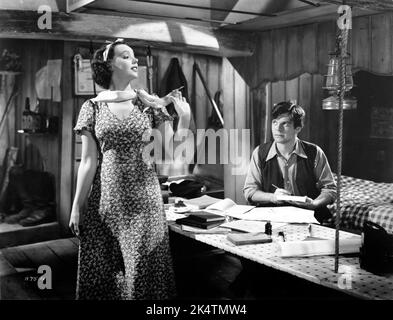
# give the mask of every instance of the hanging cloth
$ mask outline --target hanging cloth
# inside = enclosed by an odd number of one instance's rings
[[[183,96],[189,102],[187,81],[183,72],[180,66],[178,58],[172,58],[162,81],[160,88],[159,96],[164,96],[172,91],[182,86],[184,87],[180,90]],[[175,117],[174,126],[175,131],[177,127],[178,118],[173,104],[172,103],[167,106],[168,113]]]

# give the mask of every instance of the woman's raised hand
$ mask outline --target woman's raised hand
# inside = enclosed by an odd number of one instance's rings
[[[173,103],[176,111],[179,116],[180,117],[184,116],[188,116],[191,114],[191,110],[190,106],[184,97],[183,98],[180,91],[179,94],[169,96],[169,100]]]
[[[137,92],[138,96],[142,101],[145,104],[150,107],[161,109],[171,103],[173,103],[178,114],[181,115],[186,114],[191,112],[189,105],[186,100],[182,96],[180,89],[175,89],[165,96],[161,98],[156,95],[152,95],[148,93],[143,89],[139,89]]]

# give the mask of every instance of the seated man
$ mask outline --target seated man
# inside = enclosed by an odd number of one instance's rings
[[[320,223],[332,215],[326,206],[334,202],[336,197],[336,185],[327,159],[321,148],[314,144],[298,139],[298,135],[302,128],[305,115],[303,108],[290,102],[280,102],[273,107],[272,114],[272,134],[274,141],[263,144],[257,147],[253,152],[243,191],[248,202],[258,205],[276,206],[281,205],[293,205],[314,210],[316,218]],[[307,196],[305,203],[295,202],[285,202],[276,200],[278,194],[302,196]]]

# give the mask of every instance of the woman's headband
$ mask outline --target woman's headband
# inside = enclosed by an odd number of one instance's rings
[[[120,38],[119,38],[114,41],[115,42],[105,41],[109,44],[107,44],[105,49],[103,53],[103,61],[107,61],[108,54],[110,49],[112,45],[119,42],[123,42],[125,40]]]

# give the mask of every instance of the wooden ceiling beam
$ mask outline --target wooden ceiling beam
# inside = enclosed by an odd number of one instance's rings
[[[13,0],[0,0],[0,10],[9,10],[32,11],[38,11],[40,7],[46,6],[50,7],[52,12],[65,12],[70,13],[68,12],[74,11],[89,4],[97,0],[21,0],[17,1]]]
[[[53,12],[66,12],[66,2],[62,0],[21,0],[17,1],[13,0],[0,0],[0,10],[12,10],[29,11],[33,11],[37,12],[41,6],[49,6]],[[69,1],[71,0],[66,0]]]
[[[354,7],[365,9],[381,11],[388,10],[393,10],[393,1],[391,0],[346,0],[344,4]],[[333,3],[332,4],[342,5],[344,1],[332,0],[323,0],[319,2]]]
[[[96,1],[97,0],[66,0],[66,12],[69,13],[72,11],[73,11],[85,6],[86,5]]]
[[[249,32],[242,32],[226,30],[217,30],[207,27],[170,21],[151,20],[147,19],[93,14],[52,12],[52,28],[43,30],[38,27],[39,13],[30,11],[4,10],[0,12],[0,37],[9,38],[49,39],[58,40],[91,40],[100,41],[118,38],[125,38],[136,46],[142,46],[149,45],[156,48],[228,57],[251,56],[254,50],[255,43],[253,34]]]

